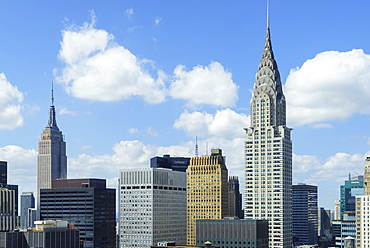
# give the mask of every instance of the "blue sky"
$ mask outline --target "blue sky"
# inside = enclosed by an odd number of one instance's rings
[[[51,84],[53,80],[58,127],[63,131],[67,144],[68,178],[89,177],[107,178],[110,186],[114,188],[121,168],[148,167],[150,157],[166,154],[173,156],[194,156],[195,136],[198,136],[200,154],[206,154],[206,148],[223,148],[230,174],[243,179],[243,155],[244,127],[249,127],[249,103],[255,75],[262,53],[266,28],[266,1],[144,1],[5,1],[0,4],[0,159],[8,161],[9,183],[20,184],[20,191],[35,191],[37,143],[48,119]],[[319,186],[320,206],[332,209],[334,200],[339,198],[339,185],[351,175],[362,174],[364,158],[370,155],[370,61],[369,2],[364,0],[352,1],[314,1],[270,0],[270,23],[273,48],[280,71],[288,106],[288,125],[292,127],[294,183],[303,182]]]

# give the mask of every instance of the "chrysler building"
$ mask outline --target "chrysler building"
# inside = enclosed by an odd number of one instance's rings
[[[244,208],[246,219],[267,219],[269,222],[269,247],[292,247],[292,232],[291,227],[292,223],[291,210],[292,176],[292,145],[290,134],[292,129],[286,127],[286,102],[278,69],[273,53],[271,44],[269,23],[266,32],[266,38],[261,62],[259,64],[250,105],[250,127],[246,129],[246,137],[244,154],[245,162],[245,172]]]

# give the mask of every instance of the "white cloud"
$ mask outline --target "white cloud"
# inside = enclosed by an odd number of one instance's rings
[[[155,137],[158,136],[159,133],[155,131],[152,127],[149,127],[146,131],[148,134]]]
[[[334,127],[330,124],[326,123],[316,123],[311,125],[313,126],[311,127],[316,128],[330,128]]]
[[[162,18],[160,17],[156,17],[155,20],[155,25],[158,25],[162,20]]]
[[[175,120],[174,127],[176,129],[184,130],[188,136],[193,137],[197,136],[202,137],[212,136],[216,137],[233,138],[239,138],[245,136],[245,132],[242,128],[249,126],[249,118],[244,114],[239,114],[228,108],[227,109],[219,110],[213,115],[205,112],[197,112],[197,111],[190,113],[187,111],[181,114],[179,118]]]
[[[225,70],[221,64],[217,62],[213,62],[207,66],[203,66],[199,65],[194,67],[193,69],[189,71],[182,65],[177,66],[174,71],[174,78],[170,88],[170,95],[175,99],[182,99],[187,101],[187,106],[194,107],[197,105],[207,104],[215,106],[226,107],[234,106],[238,98],[237,94],[238,86],[233,82],[231,73]]]
[[[22,108],[23,108],[21,104],[24,98],[23,93],[18,90],[15,86],[11,85],[9,81],[8,82],[4,73],[0,73],[0,129],[13,129],[19,127],[23,125],[23,117],[21,113]]]
[[[75,116],[76,114],[76,112],[75,111],[71,111],[64,107],[63,107],[59,110],[59,114],[62,115],[70,115]]]
[[[29,191],[34,192],[36,189],[36,160],[37,152],[32,149],[25,149],[21,147],[12,145],[8,145],[0,148],[0,161],[7,161],[8,173],[8,184],[14,184],[19,185],[19,192]]]
[[[293,154],[293,173],[305,173],[311,170],[316,169],[320,166],[320,162],[317,158],[316,156],[308,155],[299,155]]]
[[[86,146],[82,146],[81,149],[84,150],[89,150],[93,148],[93,147],[89,145],[84,145]]]
[[[134,15],[134,11],[132,7],[128,9],[126,9],[126,14],[129,19]]]
[[[107,102],[112,101],[126,100],[134,96],[142,97],[148,103],[154,104],[165,101],[165,94],[163,78],[164,74],[159,71],[157,79],[153,78],[144,67],[148,64],[148,60],[140,60],[128,50],[114,42],[114,36],[103,29],[95,29],[95,18],[93,15],[91,23],[85,23],[81,26],[72,26],[62,31],[62,36],[61,47],[58,58],[67,65],[61,71],[57,73],[57,81],[63,83],[68,94],[78,98],[96,101],[103,101]]]
[[[140,131],[136,128],[131,128],[127,130],[129,131],[128,132],[131,134],[137,133]]]
[[[299,68],[291,70],[285,85],[285,94],[287,98],[288,123],[292,126],[298,126],[320,122],[333,121],[342,121],[347,119],[356,113],[366,114],[370,114],[370,86],[369,82],[370,78],[370,55],[366,54],[361,50],[354,50],[347,52],[329,51],[317,54],[315,58],[308,60]]]

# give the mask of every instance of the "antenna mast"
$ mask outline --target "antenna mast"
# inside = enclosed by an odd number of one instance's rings
[[[54,102],[53,89],[53,80],[52,82],[52,87],[51,94],[51,98],[52,104],[50,105],[54,106]]]
[[[198,146],[197,136],[196,137],[195,153],[195,157],[199,157]]]

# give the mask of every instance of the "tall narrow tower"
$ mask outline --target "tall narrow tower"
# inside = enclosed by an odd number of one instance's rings
[[[292,222],[291,214],[292,196],[292,143],[290,139],[291,129],[286,127],[286,104],[279,73],[272,49],[270,36],[269,21],[267,21],[266,37],[262,59],[259,65],[250,106],[250,128],[246,128],[245,155],[245,181],[244,200],[245,218],[261,219],[265,219],[269,220],[269,247],[292,247],[292,232],[291,228]]]
[[[51,188],[51,180],[63,178],[63,179],[67,178],[67,167],[66,144],[62,133],[59,129],[56,122],[55,110],[54,103],[53,90],[52,88],[51,100],[51,104],[50,108],[48,125],[46,127],[42,132],[41,136],[41,140],[38,141],[37,171],[37,195],[40,189],[47,189]]]

